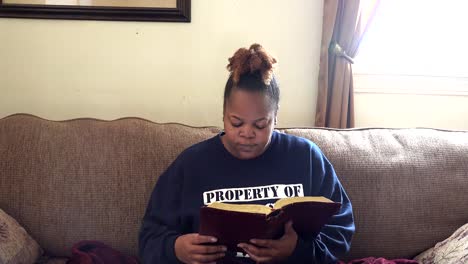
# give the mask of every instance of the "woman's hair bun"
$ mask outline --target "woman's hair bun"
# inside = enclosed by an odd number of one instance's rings
[[[273,77],[273,72],[276,61],[261,45],[257,44],[252,44],[249,49],[243,48],[238,49],[235,53],[229,60],[229,63],[226,68],[230,71],[233,82],[237,84],[243,74],[258,74],[261,78],[265,85],[269,85]]]

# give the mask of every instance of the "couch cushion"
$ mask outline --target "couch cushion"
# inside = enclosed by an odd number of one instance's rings
[[[69,259],[67,258],[52,258],[54,259],[50,259],[44,264],[65,264],[67,263]]]
[[[175,124],[160,125],[140,119],[123,119],[109,122],[90,119],[83,119],[61,122],[50,121],[27,115],[14,115],[0,120],[0,205],[23,223],[50,256],[70,256],[72,245],[81,240],[99,240],[128,255],[136,255],[138,233],[146,206],[153,187],[159,176],[179,153],[188,146],[216,134],[219,130],[208,128],[196,129]]]
[[[34,263],[37,264],[66,264],[69,260],[69,258],[67,257],[55,257],[44,254]]]
[[[412,258],[419,253],[447,237],[468,220],[468,193],[466,189],[468,185],[468,132],[461,132],[430,129],[355,129],[345,130],[323,129],[286,129],[285,132],[308,138],[320,146],[334,166],[352,202],[355,216],[356,231],[348,260],[371,256],[393,259],[398,258]]]

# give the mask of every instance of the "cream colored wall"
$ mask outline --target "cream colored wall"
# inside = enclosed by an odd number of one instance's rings
[[[221,125],[223,88],[228,74],[225,68],[228,58],[237,49],[258,41],[279,59],[278,75],[282,90],[281,108],[279,115],[279,126],[313,126],[314,119],[321,33],[322,1],[298,0],[291,1],[275,0],[192,0],[192,23],[126,22],[51,20],[0,19],[0,117],[19,112],[31,113],[46,118],[57,120],[80,117],[91,117],[111,119],[127,116],[138,116],[158,122],[180,122],[192,125]]]
[[[380,93],[356,93],[355,98],[355,119],[357,127],[424,127],[461,130],[468,130],[468,96],[458,95],[442,95],[420,94],[402,94]]]
[[[355,96],[355,119],[357,127],[426,127],[446,129],[468,130],[468,79],[459,77],[416,76],[412,75],[388,75],[356,74],[354,78]]]

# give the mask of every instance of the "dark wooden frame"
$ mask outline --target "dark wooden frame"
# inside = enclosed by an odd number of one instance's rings
[[[5,4],[0,0],[0,17],[17,18],[61,19],[92,20],[108,20],[131,21],[153,21],[176,22],[190,22],[191,18],[191,0],[177,0],[177,8],[152,8],[130,7],[105,7],[83,6],[69,6],[45,5]]]

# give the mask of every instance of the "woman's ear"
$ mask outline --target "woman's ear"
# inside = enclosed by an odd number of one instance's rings
[[[276,127],[277,123],[278,118],[277,117],[278,111],[280,107],[279,103],[277,106],[277,108],[274,115],[274,124]]]

